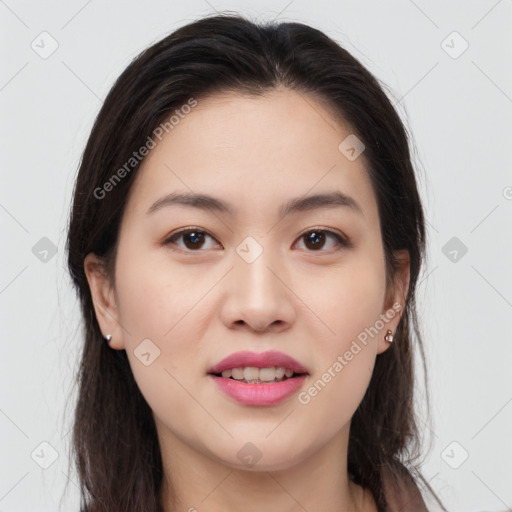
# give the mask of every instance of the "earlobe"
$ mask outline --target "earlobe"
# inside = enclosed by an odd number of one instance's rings
[[[123,333],[119,321],[119,312],[116,304],[114,292],[111,282],[111,279],[106,270],[104,260],[93,253],[89,253],[84,260],[84,270],[86,274],[90,289],[97,320],[103,336],[111,335],[110,341],[104,340],[99,340],[115,349],[125,349],[124,344]]]

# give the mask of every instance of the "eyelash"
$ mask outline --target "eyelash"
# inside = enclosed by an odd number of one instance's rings
[[[319,226],[311,228],[299,235],[298,240],[313,232],[318,233],[326,233],[336,239],[337,243],[340,248],[349,248],[353,246],[348,240],[336,232]],[[198,227],[191,226],[191,227],[184,228],[170,235],[164,240],[163,245],[175,245],[175,241],[181,236],[185,234],[194,232],[195,233],[205,234],[215,240],[215,238],[206,231],[203,230]],[[203,249],[194,250],[179,247],[180,250],[187,252],[203,252]],[[320,250],[309,250],[307,251],[313,253],[318,252],[328,252],[328,250],[318,249]]]

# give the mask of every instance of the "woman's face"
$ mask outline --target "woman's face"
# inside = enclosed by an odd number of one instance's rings
[[[350,420],[368,387],[376,356],[390,345],[383,339],[387,329],[395,331],[407,285],[408,263],[404,258],[403,289],[386,295],[385,264],[376,199],[365,168],[364,152],[356,159],[359,147],[351,137],[350,129],[332,120],[327,109],[310,96],[281,88],[258,98],[231,94],[218,95],[201,100],[145,157],[129,197],[121,225],[115,270],[115,291],[94,268],[94,254],[85,260],[101,330],[112,335],[111,349],[125,349],[137,384],[152,410],[162,444],[194,451],[232,467],[264,469],[286,469],[347,436]],[[292,357],[306,373],[280,382],[248,383],[231,378],[275,379],[275,370],[254,370],[259,367],[294,369],[284,356]],[[263,356],[227,361],[223,378],[217,363],[241,351]],[[188,194],[189,202],[164,200],[170,194]],[[196,194],[215,199],[192,201]],[[278,352],[276,359],[262,353]]]

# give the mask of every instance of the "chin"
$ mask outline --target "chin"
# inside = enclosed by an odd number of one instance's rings
[[[237,459],[228,461],[225,461],[225,465],[233,469],[246,471],[255,473],[266,472],[283,471],[292,468],[298,464],[296,456],[289,456],[291,457],[276,459],[267,457],[263,457],[254,464],[253,465],[242,463]]]
[[[234,441],[228,449],[229,453],[223,452],[219,453],[217,445],[214,457],[223,464],[233,469],[240,470],[244,470],[254,472],[287,470],[299,464],[305,457],[304,451],[300,450],[296,443],[286,443],[283,447],[283,440],[277,437],[271,442],[261,437],[261,441],[255,440],[242,443],[236,442],[236,446],[241,445],[234,453],[233,450]]]

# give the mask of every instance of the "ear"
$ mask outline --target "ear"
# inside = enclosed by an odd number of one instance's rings
[[[120,350],[125,348],[122,326],[119,321],[119,312],[111,280],[107,273],[104,260],[93,253],[89,253],[84,260],[84,268],[90,288],[96,316],[102,335],[111,334],[112,336],[109,346],[114,349]]]
[[[395,256],[398,266],[392,284],[387,291],[383,310],[381,313],[381,318],[384,323],[384,327],[379,334],[378,349],[379,354],[387,350],[391,344],[384,339],[385,334],[388,329],[395,335],[399,323],[405,308],[405,304],[408,292],[410,280],[410,256],[408,250],[395,251]]]

